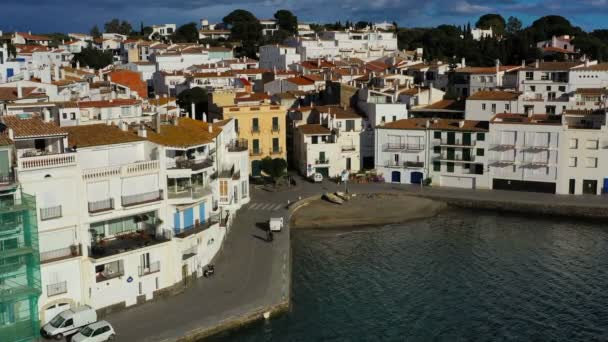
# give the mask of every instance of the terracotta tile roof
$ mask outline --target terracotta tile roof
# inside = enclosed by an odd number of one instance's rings
[[[229,30],[214,30],[202,29],[198,32],[205,34],[229,34],[232,32]]]
[[[313,61],[311,60],[309,61],[304,61],[300,63],[301,66],[306,69],[317,70],[323,68],[332,68],[336,65],[332,63],[324,60],[317,61]]]
[[[6,134],[0,134],[0,146],[5,146],[14,144],[14,143],[11,139],[10,140]]]
[[[418,88],[419,87],[415,87],[413,88],[406,88],[399,90],[399,94],[404,95],[408,95],[410,96],[417,95],[419,91],[421,92],[426,91],[430,88],[426,87],[422,87]]]
[[[10,115],[0,117],[0,121],[6,126],[13,130],[15,138],[26,138],[50,136],[63,136],[67,134],[67,132],[53,123],[46,123],[37,117],[25,118],[19,118],[18,116]]]
[[[457,68],[456,67],[455,72],[459,73],[478,74],[492,74],[496,73],[496,67],[494,66],[492,67],[467,67]],[[498,68],[500,72],[506,72],[515,70],[521,68],[521,66],[499,66]]]
[[[286,79],[285,81],[292,83],[296,85],[301,86],[314,85],[314,81],[311,80],[307,78],[301,77],[295,77]]]
[[[572,71],[608,71],[608,63],[597,63],[599,64],[591,65],[587,67],[584,66],[572,69]]]
[[[576,54],[576,52],[569,50],[557,47],[545,47],[541,49],[545,52],[550,52],[566,54]]]
[[[254,93],[248,94],[248,93],[244,96],[237,96],[234,101],[235,103],[248,102],[256,101],[261,102],[272,99],[271,98],[271,96],[265,93]]]
[[[122,131],[119,127],[113,125],[99,124],[92,125],[85,125],[68,127],[64,127],[68,134],[68,140],[69,146],[86,147],[107,145],[127,143],[147,140],[129,132]]]
[[[248,75],[261,74],[269,72],[271,72],[271,70],[269,69],[257,68],[253,68],[251,69],[234,70],[235,75],[236,74],[243,74]]]
[[[501,113],[493,116],[489,121],[493,124],[525,124],[548,125],[553,125],[562,126],[561,115],[552,115],[540,114],[529,116],[525,114],[505,113]]]
[[[316,111],[320,113],[329,113],[333,116],[335,114],[337,119],[359,119],[362,117],[356,113],[352,108],[346,108],[336,105],[329,105],[325,106],[315,106]]]
[[[568,109],[564,111],[564,114],[573,115],[606,115],[606,110],[604,109]]]
[[[411,118],[413,119],[404,119],[384,124],[384,125],[377,128],[390,129],[424,130],[427,129],[432,130],[455,131],[467,131],[484,132],[488,131],[488,123],[484,121],[464,120],[444,119]]]
[[[16,34],[17,34],[23,37],[23,38],[27,40],[40,41],[51,41],[52,39],[46,36],[39,35],[35,35],[24,32],[16,32]]]
[[[518,99],[521,94],[520,92],[500,91],[478,91],[466,99],[469,100],[487,100],[508,101],[513,101]]]
[[[376,71],[381,72],[386,70],[390,67],[388,65],[382,62],[378,61],[374,61],[367,63],[365,66],[366,69],[372,71]]]
[[[231,49],[223,47],[211,47],[203,49],[212,52],[228,52],[232,51]]]
[[[30,54],[34,52],[45,51],[50,51],[49,47],[38,45],[15,45],[16,49],[18,52],[18,54]]]
[[[606,88],[579,88],[576,90],[576,94],[587,95],[592,95],[599,96],[608,94],[608,89]]]
[[[414,108],[411,110],[440,110],[461,111],[465,111],[465,100],[441,100],[430,105],[420,108]]]
[[[0,87],[0,101],[11,101],[18,100],[18,91],[17,87]],[[22,90],[23,94],[23,98],[42,98],[47,97],[46,94],[37,94],[33,92],[38,88],[32,87],[23,87]]]
[[[209,131],[209,124],[204,122],[185,117],[181,117],[178,120],[178,125],[168,124],[161,125],[160,133],[157,133],[150,129],[148,129],[147,134],[148,140],[164,146],[183,148],[211,143],[221,132],[221,128],[215,125],[211,134]]]
[[[196,73],[192,74],[193,79],[194,78],[228,78],[233,77],[235,76],[233,72],[234,71],[226,71],[224,72],[220,72],[200,73]]]
[[[152,99],[148,100],[148,103],[152,105],[158,106],[162,106],[176,101],[177,99],[173,97],[160,97],[157,99]]]
[[[535,64],[530,64],[525,68],[520,70],[531,71],[537,70],[542,71],[556,71],[569,70],[576,67],[584,64],[581,62],[540,62],[538,68],[536,68]],[[580,70],[578,67],[574,70]]]
[[[328,128],[318,124],[307,124],[296,127],[304,134],[309,135],[327,135],[331,133],[331,132]]]

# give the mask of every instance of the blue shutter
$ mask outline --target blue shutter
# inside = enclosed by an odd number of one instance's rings
[[[190,228],[194,225],[194,221],[193,208],[189,208],[184,211],[184,228],[186,229],[190,227]]]
[[[13,76],[14,76],[14,69],[12,68],[7,68],[7,78],[9,78]]]
[[[178,211],[174,213],[174,229],[175,233],[179,233],[180,231],[180,212]]]
[[[199,217],[200,223],[202,223],[206,222],[205,209],[205,203],[201,203],[199,206]]]

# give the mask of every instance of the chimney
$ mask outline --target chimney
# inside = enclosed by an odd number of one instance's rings
[[[428,94],[428,100],[427,105],[433,104],[432,103],[433,88],[433,84],[432,81],[429,85]]]
[[[147,138],[147,131],[144,125],[140,125],[138,131],[138,136],[142,138]]]
[[[496,70],[496,74],[498,74],[500,70],[500,61],[501,60],[497,59],[495,61]]]
[[[196,115],[196,104],[193,102],[192,101],[191,108],[191,118],[194,119],[195,119]]]
[[[44,122],[51,122],[51,115],[49,110],[47,109],[49,108],[43,108],[42,112],[43,114],[43,118]]]
[[[527,67],[526,66],[525,60],[522,59],[521,66],[523,68]]]
[[[54,79],[57,81],[61,79],[60,76],[60,70],[58,65],[54,65]]]
[[[584,63],[585,67],[589,67],[589,60],[585,55],[585,58]]]
[[[128,124],[126,122],[122,121],[119,122],[119,126],[121,130],[121,131],[126,132],[128,131]]]
[[[111,100],[117,99],[116,98],[116,91],[113,90],[111,93]]]
[[[174,126],[178,126],[179,124],[179,118],[180,117],[176,116],[173,121]]]
[[[213,133],[213,126],[212,124],[208,124],[208,129],[209,133]]]
[[[80,69],[80,63],[78,59],[76,62],[76,68],[79,69]]]
[[[462,57],[461,62],[461,67],[464,67],[462,68],[466,67],[466,61],[465,57]]]
[[[202,120],[203,122],[207,122],[207,115],[204,111],[202,115]]]
[[[465,122],[466,121],[462,120],[457,124],[459,124],[459,128],[463,128],[465,123]]]
[[[160,120],[160,115],[161,114],[157,113],[154,118],[154,128],[156,133],[159,134],[160,134],[161,123]]]
[[[23,91],[21,83],[19,83],[21,82],[17,83],[17,98],[19,99],[23,98]]]
[[[541,60],[537,59],[535,61],[535,67],[537,70],[540,66],[540,61]]]

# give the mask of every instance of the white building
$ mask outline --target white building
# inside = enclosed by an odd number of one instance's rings
[[[149,34],[148,39],[157,39],[170,37],[175,33],[176,29],[176,24],[163,24],[161,25],[153,25],[152,28],[152,32]]]
[[[466,99],[465,112],[465,119],[472,120],[489,121],[496,113],[518,113],[522,111],[523,107],[520,102],[521,93],[512,91],[479,91],[470,96]]]
[[[489,159],[488,163],[491,178],[490,185],[492,189],[556,193],[558,177],[561,170],[557,164],[561,160],[560,151],[563,143],[561,138],[562,124],[560,116],[513,114],[496,114],[490,121]]]
[[[262,32],[264,36],[272,36],[275,32],[279,30],[278,24],[276,19],[260,19],[259,22],[261,24],[262,28]]]
[[[493,31],[491,27],[487,29],[475,28],[471,29],[471,34],[473,39],[478,41],[484,38],[492,38],[493,36]]]
[[[289,69],[291,65],[301,62],[301,56],[296,51],[296,47],[285,46],[276,44],[278,45],[269,45],[261,46],[259,51],[260,57],[260,68],[272,69],[285,70]]]

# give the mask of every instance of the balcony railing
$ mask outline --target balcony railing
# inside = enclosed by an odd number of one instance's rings
[[[317,159],[315,160],[315,164],[320,165],[325,165],[330,163],[329,159],[327,158],[323,159]]]
[[[441,146],[453,146],[466,147],[470,147],[475,146],[475,141],[466,141],[458,139],[453,140],[443,139],[439,142],[440,147]]]
[[[206,218],[205,222],[200,223],[187,227],[180,229],[175,229],[175,238],[184,238],[211,228],[214,225],[220,223],[220,218],[218,214],[212,215]]]
[[[251,133],[258,134],[260,133],[260,128],[258,127],[254,127],[256,126],[252,127],[251,132]]]
[[[275,148],[271,149],[270,150],[270,155],[278,155],[283,153],[283,152],[282,148],[274,149]]]
[[[97,201],[88,202],[88,209],[89,213],[98,213],[108,211],[115,209],[114,204],[114,199],[112,198],[108,198],[110,199],[106,199]]]
[[[195,171],[201,170],[207,168],[212,167],[214,163],[213,158],[205,158],[207,159],[197,160],[179,160],[175,162],[175,166],[172,168],[179,169],[191,169]]]
[[[11,184],[15,183],[16,179],[16,177],[14,173],[12,172],[7,175],[0,175],[0,185],[4,185]]]
[[[40,218],[42,221],[54,219],[62,217],[62,207],[63,206],[60,205],[51,207],[44,208],[40,208]]]
[[[140,277],[143,276],[155,273],[160,272],[160,261],[155,261],[157,262],[153,262],[148,266],[147,267],[141,266],[138,267],[139,272],[138,272]]]
[[[257,150],[253,149],[255,150],[251,150],[250,153],[251,156],[258,156],[262,155],[261,149],[260,151],[259,149]]]
[[[121,264],[116,270],[105,271],[100,273],[96,275],[96,282],[100,282],[105,281],[124,276],[124,268]]]
[[[396,143],[387,143],[383,145],[383,149],[385,152],[392,151],[420,151],[424,150],[425,146],[424,144],[416,144]]]
[[[390,168],[423,168],[424,166],[424,162],[420,161],[409,161],[397,162],[392,160],[385,163],[385,167]]]
[[[30,170],[50,168],[58,167],[71,166],[76,166],[77,160],[76,153],[61,153],[63,154],[58,154],[35,156],[28,157],[22,156],[18,158],[18,168],[21,170]]]
[[[435,158],[435,160],[446,161],[453,162],[451,161],[458,162],[474,162],[475,160],[475,156],[470,156],[456,155],[450,156],[446,154],[442,154],[441,156]]]
[[[122,196],[122,206],[125,207],[132,206],[140,204],[148,203],[163,200],[163,189],[160,190],[132,195]]]
[[[72,245],[67,247],[44,252],[40,252],[40,262],[45,263],[67,259],[80,256],[82,255],[82,250],[81,245]]]
[[[62,294],[67,293],[67,281],[64,281],[53,284],[51,284],[47,285],[47,297],[50,297]]]
[[[541,145],[527,144],[523,146],[523,149],[529,152],[537,152],[549,150],[551,147],[547,145]]]
[[[280,132],[280,126],[278,125],[273,125],[271,129],[271,132],[276,133],[276,132]]]
[[[227,147],[229,152],[239,152],[246,151],[248,148],[248,141],[245,139],[235,139],[230,142]]]
[[[356,150],[356,147],[353,145],[342,145],[341,147],[341,151],[344,152],[351,152]]]
[[[89,169],[82,170],[83,179],[88,180],[113,177],[126,177],[138,175],[154,173],[158,172],[160,168],[160,164],[158,160],[153,160],[147,161],[133,163],[120,166],[113,166]]]

